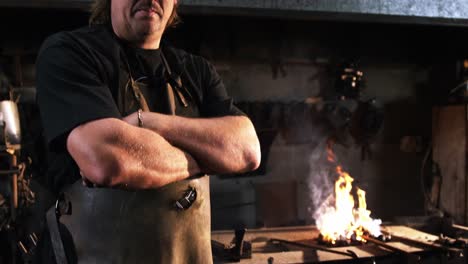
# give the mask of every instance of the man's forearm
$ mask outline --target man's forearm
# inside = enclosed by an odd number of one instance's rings
[[[96,184],[110,187],[123,186],[133,189],[140,189],[157,188],[186,178],[197,174],[201,171],[196,161],[191,155],[172,145],[157,133],[129,125],[119,120],[113,119],[105,119],[87,123],[76,128],[70,133],[67,142],[68,150],[78,165],[84,177]]]
[[[195,158],[205,173],[238,173],[253,170],[259,166],[260,158],[260,149],[257,136],[252,124],[248,118],[241,116],[228,116],[213,118],[189,118],[159,114],[157,113],[145,112],[142,117],[144,121],[144,127],[152,130],[158,133],[172,144],[189,153]]]

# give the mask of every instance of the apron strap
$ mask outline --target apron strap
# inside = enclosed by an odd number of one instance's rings
[[[134,97],[138,103],[140,107],[143,111],[148,112],[150,111],[146,100],[141,90],[134,80],[130,72],[130,79],[128,84],[127,82],[127,87],[130,82]]]
[[[49,231],[53,250],[57,264],[59,263],[68,264],[68,263],[62,239],[60,234],[59,227],[59,222],[55,212],[55,207],[51,207],[47,212],[46,214],[46,218]]]
[[[193,99],[193,97],[190,93],[182,84],[181,78],[178,74],[177,76],[173,73],[169,64],[161,49],[161,59],[163,63],[165,70],[166,87],[171,114],[175,114],[175,94],[180,102],[184,107],[188,107],[188,102],[186,96],[191,99]],[[185,96],[183,92],[187,93]]]
[[[168,81],[167,83],[166,81],[166,88],[167,100],[169,108],[169,114],[171,115],[175,115],[176,106],[175,103],[175,99],[174,95],[173,88]]]
[[[61,193],[58,198],[54,206],[49,209],[46,214],[46,220],[50,235],[52,247],[57,264],[68,264],[68,260],[66,254],[62,238],[59,228],[59,220],[61,215],[64,214],[71,215],[72,206],[70,201],[66,199],[64,193]]]
[[[169,115],[175,115],[176,111],[176,106],[175,99],[176,95],[183,107],[188,107],[188,102],[185,96],[182,91],[184,91],[189,98],[193,98],[189,91],[183,88],[182,83],[180,76],[175,76],[172,71],[170,66],[161,49],[161,58],[164,68],[165,72],[164,74],[166,86],[166,97],[168,104]],[[134,79],[132,75],[130,66],[126,55],[123,49],[121,55],[124,61],[129,77],[129,79],[125,85],[125,89],[131,87],[134,98],[138,104],[140,108],[144,111],[150,111],[148,104],[141,90]]]
[[[147,112],[150,111],[148,105],[148,104],[141,90],[136,83],[132,75],[130,66],[126,55],[124,51],[122,50],[121,54],[123,55],[124,62],[125,62],[129,77],[129,79],[125,86],[125,89],[130,86],[132,90],[133,95],[135,99],[139,105],[140,109]]]

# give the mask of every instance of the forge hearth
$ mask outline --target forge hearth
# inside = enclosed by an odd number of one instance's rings
[[[352,235],[349,239],[345,237],[342,237],[335,241],[335,243],[332,243],[328,240],[324,239],[323,235],[321,234],[320,233],[317,239],[317,243],[325,246],[332,247],[354,246],[357,246],[362,245],[366,243],[371,240],[373,241],[377,241],[385,243],[386,242],[390,242],[391,240],[391,235],[389,234],[386,235],[382,234],[377,237],[376,237],[372,235],[367,232],[366,232],[362,235],[363,239],[362,240],[358,240],[356,235]]]
[[[441,243],[440,237],[419,231],[406,226],[382,226],[383,233],[387,236],[391,235],[393,239],[385,242],[372,237],[366,236],[367,242],[361,242],[351,245],[342,246],[334,245],[333,247],[325,245],[319,241],[320,231],[314,226],[291,227],[256,229],[247,230],[244,236],[244,241],[249,241],[249,258],[241,259],[239,263],[360,263],[393,263],[397,264],[414,263],[447,263],[451,264],[466,263],[463,245],[451,246]],[[234,236],[234,231],[215,231],[212,235],[213,240],[225,245],[230,245]],[[235,263],[219,258],[215,256],[215,263]]]

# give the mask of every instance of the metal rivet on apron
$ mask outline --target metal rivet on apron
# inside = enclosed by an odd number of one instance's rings
[[[184,210],[186,210],[191,207],[194,202],[196,201],[197,195],[196,189],[192,187],[188,187],[190,188],[184,193],[183,197],[175,202],[174,204],[177,209],[181,211]]]

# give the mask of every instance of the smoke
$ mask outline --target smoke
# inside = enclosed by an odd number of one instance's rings
[[[314,149],[310,155],[309,159],[310,171],[307,179],[309,192],[309,198],[310,198],[308,211],[313,218],[317,220],[317,216],[323,214],[323,210],[330,207],[329,205],[333,206],[334,202],[334,183],[336,179],[336,174],[334,165],[328,161],[326,148],[327,150],[326,138],[324,138]]]

